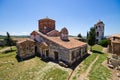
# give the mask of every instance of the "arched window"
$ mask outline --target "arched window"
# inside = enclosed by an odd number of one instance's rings
[[[97,36],[99,36],[99,32],[97,32]]]

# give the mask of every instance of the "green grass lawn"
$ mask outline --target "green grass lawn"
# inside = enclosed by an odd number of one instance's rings
[[[67,80],[67,77],[68,75],[66,71],[62,71],[61,69],[57,68],[53,68],[51,69],[46,72],[45,73],[42,78],[42,79],[51,80],[49,79],[54,80]],[[58,75],[58,73],[59,73],[59,74]],[[62,77],[61,78],[61,76],[62,76]]]
[[[43,61],[38,57],[33,58],[25,61],[19,62],[17,60],[15,57],[16,57],[16,49],[14,46],[13,51],[10,51],[6,53],[0,53],[0,80],[51,80],[49,79],[56,80],[66,80],[68,76],[68,72],[61,69],[62,68],[58,68],[55,66],[49,65],[49,64]],[[50,68],[47,68],[48,67]]]
[[[111,75],[109,70],[105,67],[102,65],[103,61],[105,61],[106,60],[108,55],[104,53],[102,53],[102,47],[98,45],[96,45],[93,47],[93,51],[94,50],[96,51],[92,53],[94,54],[91,55],[96,55],[96,53],[99,57],[95,63],[94,65],[93,63],[92,69],[89,74],[90,75],[88,75],[90,80],[104,80],[111,79]],[[98,52],[98,53],[97,54],[97,52]]]

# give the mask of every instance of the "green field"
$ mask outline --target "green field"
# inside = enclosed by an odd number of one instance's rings
[[[54,80],[66,80],[68,77],[68,71],[64,70],[66,69],[62,70],[64,69],[57,67],[60,66],[52,63],[42,61],[39,57],[37,57],[27,60],[20,62],[19,63],[15,57],[16,57],[16,49],[14,46],[13,51],[10,51],[6,53],[0,53],[0,80],[51,80],[49,79]]]

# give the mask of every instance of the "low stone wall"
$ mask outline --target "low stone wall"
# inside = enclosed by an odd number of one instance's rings
[[[120,66],[120,60],[119,56],[115,55],[112,55],[112,57],[110,57],[106,60],[108,60],[108,64],[110,65],[107,65],[113,68],[117,68],[117,70]]]

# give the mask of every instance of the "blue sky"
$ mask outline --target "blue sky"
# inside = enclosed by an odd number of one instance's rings
[[[120,33],[120,0],[0,0],[0,35],[5,35],[7,31],[12,35],[28,35],[34,30],[38,30],[38,20],[47,16],[52,19],[56,20],[56,29],[60,31],[61,29],[61,28],[65,27],[69,30],[69,34],[72,35],[78,35],[78,33],[80,33],[84,36],[86,36],[87,31],[89,31],[90,27],[94,26],[94,25],[99,19],[103,21],[105,25],[105,34],[106,36],[118,33]]]

